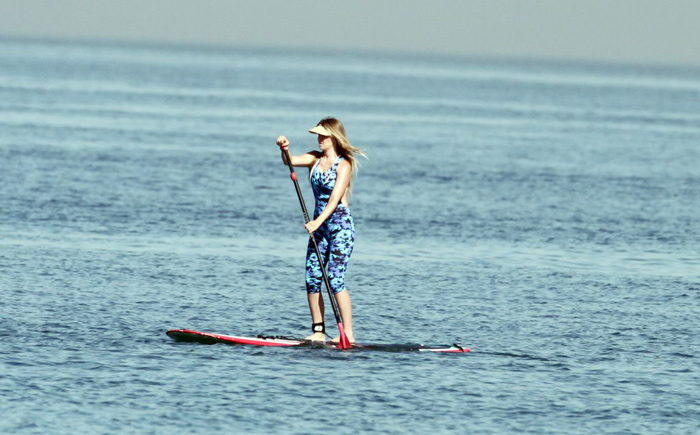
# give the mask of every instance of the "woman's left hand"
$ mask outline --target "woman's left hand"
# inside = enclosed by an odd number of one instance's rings
[[[318,222],[318,219],[310,221],[304,225],[309,234],[311,234],[314,232],[321,226],[322,222]]]

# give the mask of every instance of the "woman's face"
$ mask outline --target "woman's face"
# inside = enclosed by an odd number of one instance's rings
[[[333,138],[329,136],[326,136],[318,134],[317,137],[318,142],[320,150],[325,152],[326,150],[330,149],[333,145]]]

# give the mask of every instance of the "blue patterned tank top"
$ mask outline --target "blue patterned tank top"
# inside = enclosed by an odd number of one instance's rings
[[[344,158],[340,155],[333,164],[327,171],[323,172],[319,169],[320,157],[317,161],[311,171],[309,177],[316,202],[315,207],[314,218],[318,217],[325,208],[335,185],[337,177],[337,166]],[[345,207],[342,203],[338,203],[338,207]]]

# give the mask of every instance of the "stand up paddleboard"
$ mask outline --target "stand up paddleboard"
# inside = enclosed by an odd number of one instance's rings
[[[216,334],[185,329],[168,330],[166,334],[173,339],[179,342],[195,342],[205,344],[211,344],[222,343],[232,345],[246,345],[276,347],[314,347],[340,349],[336,344],[313,342],[301,339],[275,336],[276,337],[257,336],[259,337],[247,337]],[[419,344],[352,344],[351,349],[385,351],[391,352],[414,351],[444,353],[467,353],[471,349],[462,347],[458,344],[454,344],[450,346],[431,346]]]

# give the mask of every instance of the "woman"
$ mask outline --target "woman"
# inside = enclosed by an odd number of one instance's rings
[[[353,328],[351,299],[344,283],[344,275],[354,244],[354,222],[348,207],[348,200],[351,194],[352,180],[358,168],[357,154],[366,157],[361,150],[353,146],[346,137],[344,128],[341,122],[334,118],[324,118],[308,132],[317,135],[319,151],[311,151],[301,155],[291,156],[291,165],[298,167],[308,167],[310,172],[309,177],[315,198],[314,218],[305,225],[306,229],[316,240],[328,274],[329,281],[337,302],[346,335],[351,343],[355,342]],[[313,341],[325,341],[324,306],[321,290],[322,282],[322,265],[319,261],[311,240],[309,240],[306,259],[306,281],[307,297],[312,319],[312,334],[305,339]],[[281,149],[283,162],[287,164],[285,151],[289,149],[289,142],[285,136],[279,136],[276,143]],[[331,341],[338,342],[338,336]]]

